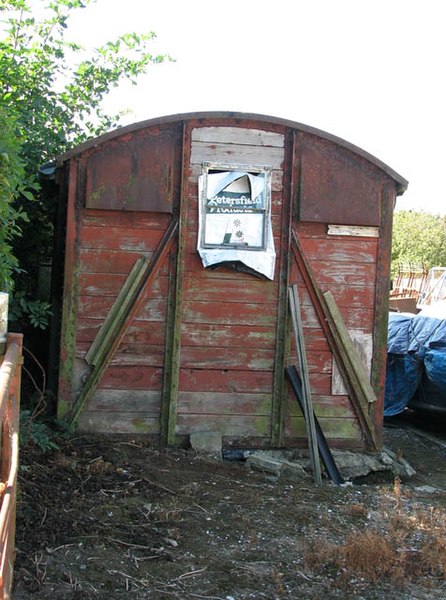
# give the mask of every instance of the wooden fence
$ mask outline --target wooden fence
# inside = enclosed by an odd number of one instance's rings
[[[16,496],[19,446],[19,422],[20,390],[23,336],[19,334],[8,334],[5,355],[0,357],[0,411],[1,433],[0,445],[1,457],[0,508],[0,600],[7,600],[11,598],[11,592],[14,560]]]

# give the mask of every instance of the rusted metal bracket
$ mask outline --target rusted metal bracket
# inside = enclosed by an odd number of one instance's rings
[[[305,283],[320,323],[342,376],[353,406],[355,410],[365,436],[368,449],[375,451],[380,450],[380,443],[373,423],[369,413],[370,402],[376,400],[369,381],[358,372],[355,359],[350,358],[356,354],[350,347],[347,349],[339,330],[344,330],[345,326],[340,318],[336,323],[336,315],[340,315],[339,311],[335,311],[334,307],[336,303],[331,295],[330,309],[324,296],[316,283],[310,266],[304,254],[295,231],[292,229],[292,242],[291,247],[295,259]]]
[[[142,292],[150,287],[173,244],[178,227],[178,220],[173,220],[164,234],[156,249],[150,261],[146,258],[139,259],[132,270],[110,312],[87,353],[86,359],[93,367],[83,388],[73,406],[70,413],[70,425],[75,426],[83,408],[88,401],[94,394],[101,379],[124,335],[129,324],[136,313],[144,297]]]

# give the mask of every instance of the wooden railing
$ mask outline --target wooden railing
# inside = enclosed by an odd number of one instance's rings
[[[19,443],[19,425],[20,391],[23,335],[19,334],[9,334],[7,338],[6,351],[5,355],[0,356],[0,412],[1,434],[0,444],[1,460],[0,507],[0,600],[7,600],[11,598],[11,592],[15,551],[15,527],[17,482]]]

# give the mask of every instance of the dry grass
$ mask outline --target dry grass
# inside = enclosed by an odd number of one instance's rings
[[[351,517],[363,518],[367,516],[368,512],[367,508],[362,504],[349,504],[345,509],[345,514]]]
[[[444,538],[444,512],[409,511],[405,513],[397,508],[380,529],[372,528],[350,534],[341,545],[323,541],[304,552],[304,559],[306,567],[314,572],[335,572],[340,587],[352,578],[358,578],[368,583],[376,583],[380,581],[386,581],[403,588],[407,583],[419,580],[426,575],[446,580],[446,542]],[[363,516],[360,505],[351,505],[349,511],[352,515]]]

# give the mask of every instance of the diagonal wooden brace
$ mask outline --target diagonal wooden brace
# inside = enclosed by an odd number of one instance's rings
[[[139,308],[144,298],[143,291],[148,289],[152,283],[171,248],[178,228],[178,220],[173,220],[164,234],[155,251],[150,261],[142,256],[135,264],[108,316],[86,355],[86,360],[93,367],[84,386],[72,407],[70,414],[70,425],[75,427],[84,406],[94,394],[101,379],[124,335],[129,324]]]

